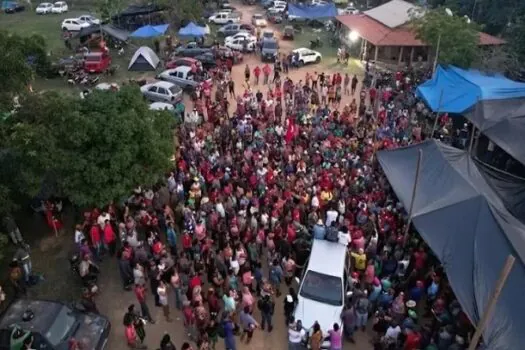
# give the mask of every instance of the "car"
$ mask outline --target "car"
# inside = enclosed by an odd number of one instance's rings
[[[329,334],[328,331],[332,329],[334,323],[338,323],[342,328],[341,316],[348,293],[350,285],[349,275],[350,271],[350,260],[346,245],[336,242],[331,242],[326,240],[314,239],[308,261],[300,281],[296,307],[294,311],[294,318],[302,321],[305,328],[310,330],[307,334],[311,334],[311,327],[317,320],[323,334]],[[330,348],[328,341],[324,341],[321,348]]]
[[[180,66],[173,69],[169,69],[162,72],[157,76],[158,79],[175,84],[179,86],[186,91],[191,91],[205,82],[211,84],[211,79],[205,70],[200,74],[195,74],[191,72],[191,67],[185,66]]]
[[[199,62],[197,59],[188,57],[178,57],[180,58],[175,58],[168,61],[165,65],[166,69],[171,69],[176,68],[180,66],[186,66],[190,67],[195,64],[195,65]]]
[[[32,344],[32,349],[60,350],[69,348],[69,344],[72,339],[81,339],[83,348],[98,350],[104,349],[107,343],[111,325],[108,319],[101,315],[87,312],[81,307],[72,307],[60,302],[29,299],[18,299],[8,306],[0,321],[0,349],[21,349],[21,341],[32,334],[34,340]]]
[[[292,54],[297,55],[298,55],[298,61],[300,66],[311,63],[318,63],[322,60],[322,56],[319,52],[306,48],[299,48],[292,51]]]
[[[270,39],[266,39],[262,40],[261,51],[261,57],[262,61],[275,61],[275,60],[278,55],[279,46],[277,40],[276,41],[274,37]]]
[[[185,45],[181,45],[175,48],[174,52],[175,56],[182,57],[194,57],[212,51],[212,47],[204,47],[200,46],[195,42],[190,42]]]
[[[273,11],[268,11],[267,15],[268,21],[275,24],[282,23],[283,19],[283,14],[279,12]]]
[[[88,23],[92,25],[97,25],[101,24],[101,21],[95,17],[91,15],[82,15],[78,17],[79,22]]]
[[[52,10],[53,6],[53,4],[49,3],[42,3],[37,6],[36,11],[35,9],[36,14],[50,14]]]
[[[285,26],[283,30],[283,39],[286,40],[294,40],[295,31],[293,26],[289,25],[287,26]]]
[[[251,52],[255,51],[256,46],[257,42],[256,38],[252,37],[248,37],[244,38],[241,38],[225,42],[225,46],[233,50],[244,52]]]
[[[338,14],[341,15],[359,14],[360,12],[359,10],[352,5],[348,5],[346,8],[342,9],[338,9]]]
[[[286,9],[286,5],[277,5],[268,9],[268,11],[278,12],[279,13],[285,13]]]
[[[323,6],[329,4],[326,1],[322,0],[312,0],[311,5],[314,6]]]
[[[111,64],[111,56],[106,52],[90,52],[84,56],[84,70],[89,73],[102,73],[106,72],[109,68]]]
[[[263,15],[261,14],[254,14],[251,21],[252,23],[255,27],[265,27],[267,26],[267,22]]]
[[[250,33],[254,35],[255,31],[252,25],[248,24],[228,24],[218,29],[220,30],[217,31],[217,35],[220,36],[226,37],[234,35],[242,31],[245,31]]]
[[[175,103],[182,100],[182,89],[177,85],[170,82],[164,81],[157,81],[157,82],[146,84],[140,87],[141,92],[145,98],[153,102]]]
[[[81,29],[89,27],[91,25],[88,23],[82,22],[77,19],[78,18],[67,18],[69,19],[64,19],[61,25],[62,30],[65,31],[80,31]]]
[[[66,2],[62,1],[59,1],[54,3],[51,11],[52,13],[59,14],[64,13],[68,11],[68,6]]]
[[[262,39],[271,39],[275,37],[274,31],[270,29],[265,29],[262,34]]]
[[[195,57],[196,60],[200,61],[204,69],[212,69],[217,67],[217,61],[212,51],[196,56]]]
[[[249,41],[255,41],[257,40],[256,36],[255,36],[248,32],[240,32],[236,34],[235,35],[229,36],[225,38],[225,43],[231,42],[237,40],[243,40],[245,39]]]
[[[232,12],[233,13],[223,12],[219,12],[209,17],[208,21],[211,23],[218,24],[240,23],[241,18],[240,14]]]
[[[25,10],[25,6],[22,4],[15,2],[10,2],[5,6],[4,11],[7,14],[13,14],[17,12],[21,12]]]
[[[160,111],[169,111],[171,112],[175,110],[175,109],[174,105],[170,103],[160,102],[154,102],[149,105],[149,109],[151,110]]]

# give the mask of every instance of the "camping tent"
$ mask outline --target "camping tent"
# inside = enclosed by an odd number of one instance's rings
[[[204,27],[201,27],[192,22],[189,23],[189,24],[179,30],[178,34],[179,36],[200,37],[204,36],[208,33]]]
[[[323,5],[311,6],[307,5],[288,3],[288,15],[306,19],[311,19],[326,18],[337,17],[338,13],[334,3],[331,3]]]
[[[130,34],[130,37],[137,38],[151,38],[160,36],[165,34],[169,26],[168,24],[163,24],[161,25],[147,25],[139,28]]]
[[[115,27],[111,25],[93,25],[82,29],[74,36],[82,42],[88,39],[92,34],[96,34],[101,32],[107,36],[119,41],[124,42],[128,40],[129,36],[129,32]]]
[[[525,83],[516,82],[499,75],[487,75],[475,70],[464,70],[454,67],[438,67],[434,77],[421,85],[417,89],[417,96],[423,99],[433,111],[440,112],[458,113],[462,114],[493,142],[521,163],[525,165],[525,147],[522,147],[522,138],[525,133]]]
[[[498,350],[522,348],[521,325],[525,310],[525,304],[521,303],[523,287],[525,283],[525,225],[510,214],[494,190],[487,182],[474,161],[466,152],[434,140],[394,150],[378,152],[378,159],[393,189],[404,206],[409,208],[415,179],[419,149],[423,153],[413,212],[413,224],[443,264],[452,287],[464,311],[476,326],[479,322],[495,287],[501,270],[508,255],[512,253],[517,259],[505,285],[495,308],[483,333],[487,349]]]
[[[148,71],[155,70],[159,64],[160,60],[153,50],[146,46],[142,46],[135,52],[132,58],[129,63],[128,70],[135,71]]]

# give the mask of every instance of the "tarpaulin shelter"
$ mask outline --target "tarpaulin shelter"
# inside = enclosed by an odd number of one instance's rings
[[[165,34],[169,26],[168,24],[163,24],[161,25],[147,25],[139,28],[130,34],[130,37],[137,38],[151,38],[160,36]]]
[[[465,70],[452,66],[445,68],[440,66],[436,71],[433,78],[418,86],[416,95],[423,99],[433,111],[462,114],[493,142],[521,163],[525,165],[525,149],[522,145],[522,139],[525,134],[525,83],[515,82],[501,75],[488,75],[476,70]]]
[[[522,326],[525,313],[525,303],[521,302],[525,283],[525,226],[508,212],[498,195],[487,182],[473,159],[466,152],[431,139],[426,142],[394,150],[378,152],[378,159],[393,189],[405,208],[409,208],[416,175],[419,149],[423,152],[412,217],[413,224],[443,264],[452,287],[463,309],[474,325],[478,324],[491,296],[508,255],[515,255],[516,261],[483,333],[486,349],[495,350],[517,349],[523,346]]]
[[[152,71],[156,69],[160,62],[160,60],[156,53],[150,48],[146,46],[142,46],[135,52],[129,63],[128,70],[133,71]]]
[[[338,13],[334,3],[331,3],[323,5],[308,5],[296,4],[288,3],[288,16],[295,16],[300,18],[311,19],[326,18],[337,17]]]
[[[191,22],[177,32],[179,36],[200,37],[204,36],[208,33],[207,32],[206,28],[202,27],[199,26],[192,22]]]

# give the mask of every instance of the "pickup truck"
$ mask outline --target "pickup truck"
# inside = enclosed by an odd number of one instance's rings
[[[223,24],[238,23],[239,23],[241,19],[241,15],[239,13],[231,12],[232,13],[224,12],[217,12],[208,19],[211,23],[223,25]]]
[[[106,72],[109,68],[111,64],[111,59],[110,55],[106,52],[92,52],[85,55],[84,62],[84,70],[89,73],[102,73]]]
[[[212,48],[211,46],[200,46],[195,42],[190,42],[187,44],[176,47],[174,52],[175,56],[190,57],[195,57],[209,52],[213,49]]]
[[[212,81],[206,70],[199,73],[192,74],[191,67],[185,66],[180,66],[173,69],[169,69],[162,72],[156,78],[173,83],[179,86],[186,91],[193,91],[197,87],[202,85],[206,83],[211,85]]]

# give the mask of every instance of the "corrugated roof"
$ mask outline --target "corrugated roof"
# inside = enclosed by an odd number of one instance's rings
[[[359,33],[359,36],[376,46],[429,46],[417,38],[414,32],[407,26],[400,28],[390,28],[383,24],[364,14],[357,14],[355,15],[342,15],[336,17],[338,21],[348,28]],[[498,38],[482,32],[480,32],[480,40],[479,45],[483,46],[500,45],[507,43],[502,39]]]
[[[364,13],[368,16],[390,28],[395,28],[402,25],[406,23],[410,20],[410,13],[415,11],[416,12],[421,9],[420,7],[402,0],[393,0],[365,12]]]

